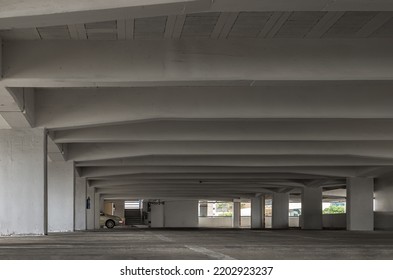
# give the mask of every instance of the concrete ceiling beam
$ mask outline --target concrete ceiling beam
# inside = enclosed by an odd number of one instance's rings
[[[393,4],[388,0],[359,0],[355,1],[347,0],[268,0],[261,1],[257,0],[214,0],[148,0],[130,1],[124,0],[116,1],[94,0],[71,0],[67,1],[55,0],[35,0],[33,6],[28,2],[20,0],[3,0],[1,4],[0,17],[0,29],[4,29],[38,27],[71,24],[75,24],[123,19],[130,17],[140,18],[201,12],[230,12],[249,11],[253,12],[260,11],[368,11],[393,11]]]
[[[198,156],[202,155],[251,155],[325,155],[343,155],[369,157],[393,158],[393,152],[391,148],[393,145],[393,141],[227,141],[216,141],[194,142],[155,142],[133,143],[99,143],[89,144],[85,143],[73,144],[68,144],[68,159],[76,161],[100,160],[121,158],[145,156],[153,155],[157,156],[178,155]]]
[[[193,120],[206,121],[210,120],[267,119],[273,120],[282,119],[389,119],[393,118],[392,104],[393,104],[392,86],[391,82],[383,82],[379,84],[372,84],[331,86],[323,85],[236,87],[194,87],[126,88],[64,89],[36,89],[36,126],[42,126],[51,129],[71,128],[157,120]]]
[[[101,41],[78,40],[62,41],[5,41],[3,49],[3,79],[0,84],[5,87],[68,87],[161,86],[226,85],[257,86],[266,81],[348,81],[391,80],[393,76],[393,63],[391,53],[393,39],[331,39],[315,40],[291,39],[257,40],[253,39],[231,40],[203,40],[183,39],[181,40]]]
[[[338,155],[331,156],[327,155],[303,155],[281,156],[261,156],[221,155],[211,156],[206,155],[202,156],[148,156],[116,159],[91,161],[83,161],[75,163],[77,167],[96,166],[154,166],[158,165],[175,166],[236,166],[272,167],[284,167],[292,166],[296,167],[303,166],[346,166],[359,167],[382,166],[389,166],[393,165],[393,159],[382,158]]]
[[[151,17],[201,12],[211,9],[212,0],[138,0],[134,1],[122,0],[115,1],[97,0],[70,0],[66,1],[56,0],[35,0],[33,5],[29,2],[18,0],[5,0],[1,2],[0,19],[0,29],[8,29],[51,26],[73,24],[81,24],[85,23],[107,21],[119,19]]]
[[[251,167],[243,166],[233,167],[223,166],[207,167],[169,166],[109,166],[105,167],[85,167],[81,168],[81,177],[98,178],[111,176],[114,177],[118,176],[118,177],[130,175],[139,176],[148,176],[151,178],[162,175],[166,177],[166,173],[178,174],[189,178],[193,176],[198,176],[198,174],[203,174],[206,176],[215,176],[215,174],[220,174],[221,176],[225,174],[258,174],[259,177],[270,178],[273,176],[277,177],[277,173],[281,174],[286,173],[291,174],[296,177],[296,173],[305,177],[305,175],[335,177],[355,177],[358,172],[364,172],[370,168],[336,167],[329,166],[321,167],[306,166],[304,167],[281,167],[277,168],[271,167]]]
[[[387,119],[317,119],[309,120],[305,119],[267,120],[247,119],[249,120],[201,121],[154,121],[105,126],[91,127],[80,129],[72,129],[53,131],[53,138],[56,143],[87,143],[157,141],[288,141],[358,141],[393,140],[393,120]]]

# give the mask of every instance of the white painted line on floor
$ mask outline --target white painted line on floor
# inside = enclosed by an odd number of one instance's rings
[[[203,247],[195,246],[191,246],[185,245],[185,247],[195,252],[196,252],[207,255],[208,256],[214,259],[221,260],[235,260],[235,259],[227,255],[217,252],[213,251]]]

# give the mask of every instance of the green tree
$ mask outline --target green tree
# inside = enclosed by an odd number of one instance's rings
[[[343,206],[330,205],[330,206],[324,209],[323,210],[323,214],[336,214],[345,213],[345,207]]]

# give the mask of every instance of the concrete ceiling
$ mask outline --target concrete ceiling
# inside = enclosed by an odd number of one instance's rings
[[[52,1],[40,0],[42,5],[30,5],[24,1],[8,0],[0,3],[0,35],[2,42],[0,93],[0,128],[46,128],[49,132],[48,153],[51,160],[74,160],[80,175],[89,179],[89,185],[107,197],[149,198],[182,197],[206,199],[251,198],[263,193],[280,192],[299,193],[302,188],[323,186],[329,191],[345,187],[345,177],[378,177],[393,171],[393,80],[393,4],[389,1],[351,1],[347,0],[245,1],[119,1],[115,4],[107,1]]]
[[[86,22],[79,24],[68,24],[52,26],[37,26],[26,28],[16,28],[0,30],[0,36],[6,40],[145,40],[168,39],[185,39],[189,38],[206,39],[227,39],[250,38],[258,39],[275,38],[364,38],[392,38],[393,12],[385,11],[353,11],[349,12],[339,11],[294,11],[290,12],[252,11],[242,11],[238,12],[216,12],[194,13],[189,14],[138,18],[117,19],[100,22]]]

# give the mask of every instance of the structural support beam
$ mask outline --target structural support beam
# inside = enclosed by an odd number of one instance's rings
[[[241,120],[237,121],[231,120],[220,121],[216,120],[200,121],[175,120],[130,123],[115,125],[53,131],[53,138],[56,143],[87,143],[155,141],[219,141],[379,141],[393,141],[393,120],[389,119],[315,119],[311,120],[303,119],[296,122],[292,119],[268,120],[248,119],[247,121]]]
[[[99,167],[85,167],[81,168],[81,177],[97,178],[111,176],[146,174],[161,174],[165,176],[166,173],[172,173],[182,174],[184,178],[190,178],[203,174],[207,176],[217,173],[226,176],[230,176],[230,174],[240,174],[249,173],[247,174],[258,173],[254,175],[260,178],[268,178],[277,173],[289,173],[293,175],[282,176],[284,180],[290,176],[298,177],[295,174],[315,176],[336,177],[354,177],[357,173],[362,171],[371,172],[369,168],[343,167],[334,167],[330,166],[318,167],[311,166],[301,167],[281,167],[277,168],[271,167],[249,167],[245,166],[231,167],[226,166],[206,167],[196,166],[198,167],[176,166],[123,166],[107,166]]]
[[[87,228],[88,230],[92,230],[96,227],[94,227],[95,223],[95,189],[96,188],[87,186],[86,191],[86,222]]]
[[[265,214],[265,196],[263,195],[261,196],[255,197],[251,199],[251,228],[254,229],[260,229],[265,227],[265,218],[264,220]]]
[[[97,192],[97,190],[94,194],[94,229],[100,229],[100,213],[103,212],[104,204],[104,200],[100,193]]]
[[[7,123],[11,128],[30,128],[34,126],[35,120],[35,100],[34,89],[22,88],[9,88],[0,86],[0,98],[1,102],[0,115]],[[8,127],[2,127],[0,122],[0,129]],[[1,78],[0,83],[1,85]]]
[[[373,210],[374,188],[374,178],[358,178],[348,178],[347,181],[347,230],[365,230],[370,231],[374,230],[374,215]]]
[[[284,121],[309,118],[326,120],[339,119],[393,119],[393,111],[391,107],[393,100],[391,93],[393,85],[391,81],[379,82],[339,83],[335,85],[331,83],[304,84],[289,86],[284,85],[249,87],[199,87],[127,88],[61,89],[41,89],[36,91],[36,125],[54,129],[141,122],[146,121],[175,120],[219,121],[236,119],[260,121],[264,119],[271,121],[279,119]],[[108,108],[117,108],[109,111]],[[306,103],[300,100],[308,100]]]
[[[74,213],[75,217],[75,230],[87,230],[86,211],[87,211],[86,206],[86,191],[87,185],[86,178],[80,177],[75,171],[75,195],[74,199],[75,209]]]
[[[240,228],[241,226],[241,202],[238,200],[234,200],[233,203],[233,228]]]
[[[5,41],[3,49],[3,79],[0,83],[1,87],[98,87],[127,86],[154,86],[231,85],[258,86],[267,81],[351,81],[388,80],[393,78],[393,62],[389,59],[379,59],[383,57],[389,57],[393,44],[393,39],[351,39],[307,40],[301,39],[257,40],[246,39],[238,40],[204,40],[182,39],[181,40],[141,41],[103,41],[99,43],[87,40],[81,41],[72,40],[66,41]],[[36,63],[32,57],[40,57],[40,63]]]
[[[272,196],[272,228],[275,229],[283,229],[288,228],[289,224],[289,194],[287,193],[273,193]]]
[[[301,224],[301,229],[322,229],[322,187],[318,186],[319,187],[307,187],[303,188],[302,193],[302,203]]]
[[[68,144],[68,159],[76,161],[102,160],[109,159],[155,155],[193,155],[197,156],[206,155],[285,155],[345,155],[367,157],[376,157],[393,158],[393,152],[391,148],[393,145],[393,141],[288,141],[262,141],[258,142],[254,141],[213,141],[195,142],[191,141],[183,142],[167,142],[123,143]]]
[[[125,19],[128,17],[150,17],[197,12],[201,12],[210,9],[212,1],[208,0],[155,0],[133,1],[120,1],[110,2],[103,0],[95,0],[85,1],[71,0],[66,2],[58,0],[51,1],[43,0],[37,0],[34,6],[29,5],[22,1],[7,1],[10,3],[4,3],[0,12],[0,29],[6,29],[36,27],[51,26],[106,21],[120,19]]]
[[[314,166],[318,167],[325,166],[345,166],[349,167],[389,166],[393,166],[393,159],[385,158],[366,157],[339,155],[291,155],[287,156],[281,155],[256,156],[228,155],[211,155],[189,156],[169,156],[147,156],[106,160],[88,161],[84,161],[77,163],[77,167],[92,166],[166,166],[209,166],[238,166],[265,167]]]

